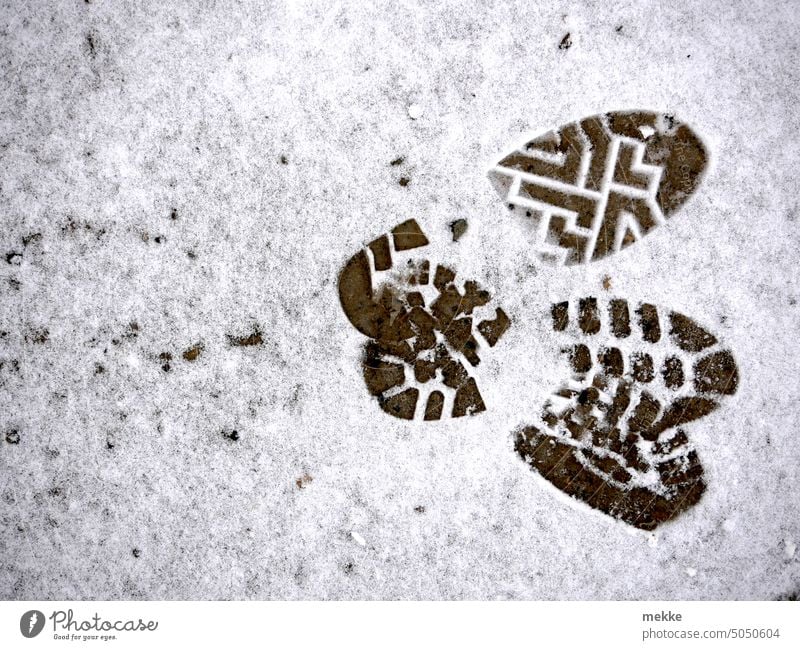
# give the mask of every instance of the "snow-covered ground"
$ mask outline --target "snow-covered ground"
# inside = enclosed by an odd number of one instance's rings
[[[230,3],[126,3],[70,1],[5,4],[0,13],[0,598],[12,599],[412,598],[417,599],[774,599],[798,593],[800,531],[797,334],[800,325],[798,171],[800,16],[791,3],[715,2],[673,3],[416,2],[388,3],[287,2],[234,8]],[[589,295],[617,296],[680,311],[708,327],[735,356],[741,373],[738,392],[691,429],[709,487],[698,504],[649,535],[575,503],[536,476],[514,452],[513,431],[540,414],[542,403],[567,374],[550,321],[550,304]],[[699,133],[710,151],[711,166],[696,194],[669,222],[623,252],[587,266],[557,268],[540,265],[525,220],[504,207],[486,175],[491,164],[524,138],[599,112],[637,108],[672,113]],[[429,234],[431,255],[484,285],[513,321],[508,333],[481,361],[481,389],[488,411],[474,417],[410,423],[386,415],[367,392],[359,365],[364,340],[340,310],[336,281],[343,264],[359,247],[411,217]],[[466,218],[468,231],[454,243],[449,223]]]

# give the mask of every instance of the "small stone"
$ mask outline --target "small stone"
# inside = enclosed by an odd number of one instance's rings
[[[465,234],[467,230],[468,224],[466,219],[461,218],[454,221],[449,224],[452,234],[454,243],[456,242]]]
[[[191,362],[195,361],[199,356],[203,350],[203,345],[198,343],[184,351],[182,355],[184,360]]]
[[[309,484],[313,482],[313,478],[309,473],[304,473],[302,476],[296,479],[295,483],[298,489],[303,489]]]

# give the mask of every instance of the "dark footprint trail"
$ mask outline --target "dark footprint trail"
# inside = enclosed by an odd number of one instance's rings
[[[714,335],[687,316],[645,303],[633,306],[623,298],[601,299],[590,296],[551,305],[552,328],[562,340],[572,377],[557,387],[543,407],[540,421],[516,431],[515,449],[533,470],[568,495],[639,529],[651,530],[697,504],[706,490],[703,467],[689,437],[690,425],[717,410],[721,399],[736,392],[739,374],[735,360]],[[697,190],[709,161],[705,147],[694,131],[671,116],[642,110],[593,115],[536,138],[499,161],[490,176],[510,209],[529,219],[535,251],[543,260],[559,264],[584,264],[616,253],[666,222]],[[480,413],[487,410],[474,373],[486,348],[495,346],[511,323],[502,308],[490,306],[491,296],[474,281],[458,282],[453,268],[410,256],[430,244],[417,222],[411,218],[368,244],[348,260],[338,277],[341,306],[352,325],[366,337],[361,364],[366,387],[386,413],[398,418],[431,421]],[[450,222],[453,243],[466,232],[466,221]]]
[[[590,296],[572,303],[564,302],[551,306],[552,329],[561,334],[572,374],[544,405],[541,425],[524,427],[516,433],[515,450],[534,470],[565,493],[609,515],[641,529],[651,530],[697,503],[705,491],[704,470],[687,434],[687,425],[708,415],[718,407],[720,398],[736,392],[739,374],[731,352],[720,347],[716,337],[686,316],[672,311],[666,316],[654,305],[642,304],[633,310],[625,300],[617,299],[602,302]]]

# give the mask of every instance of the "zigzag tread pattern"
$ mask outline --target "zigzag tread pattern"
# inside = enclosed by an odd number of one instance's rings
[[[593,261],[620,251],[646,235],[677,211],[695,190],[707,165],[707,156],[703,144],[690,128],[670,116],[643,111],[628,111],[591,116],[540,136],[500,160],[490,174],[509,209],[523,214],[533,222],[535,249],[540,258],[550,263],[572,265]]]

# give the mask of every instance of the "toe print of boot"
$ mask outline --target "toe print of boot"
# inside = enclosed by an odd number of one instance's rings
[[[677,311],[666,313],[651,304],[640,304],[635,309],[623,298],[604,301],[589,297],[556,304],[551,307],[552,327],[560,339],[572,373],[544,405],[541,422],[516,432],[515,451],[541,476],[571,497],[640,529],[651,530],[697,503],[705,491],[704,470],[690,440],[688,425],[716,410],[722,398],[736,392],[739,372],[731,352],[723,348],[713,334]]]
[[[571,265],[589,262],[610,255],[635,242],[671,217],[697,189],[707,164],[706,150],[695,133],[672,116],[643,111],[627,111],[591,116],[535,138],[500,160],[489,175],[511,211],[528,218],[537,253],[542,260],[550,263]]]
[[[486,410],[477,382],[468,369],[478,367],[484,349],[495,345],[510,325],[510,319],[500,307],[492,307],[490,294],[473,281],[458,283],[455,271],[444,265],[433,264],[429,259],[408,258],[408,251],[418,252],[430,243],[415,220],[408,220],[395,227],[390,234],[378,237],[348,260],[339,276],[339,294],[343,311],[353,326],[368,338],[363,350],[362,367],[366,387],[386,413],[402,419],[438,420],[448,414],[452,417],[474,415]]]

